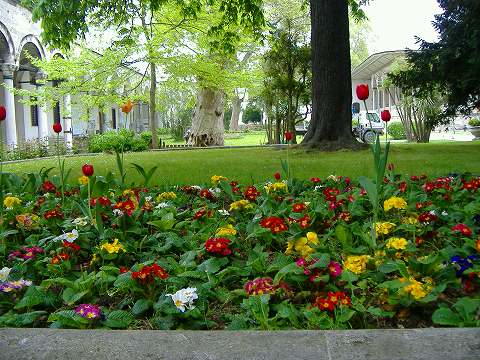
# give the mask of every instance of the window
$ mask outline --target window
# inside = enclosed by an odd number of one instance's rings
[[[367,120],[372,121],[370,122],[381,123],[381,121],[377,113],[368,113],[367,116]]]
[[[36,104],[31,104],[30,107],[31,122],[31,126],[38,126],[38,105]],[[36,100],[36,98],[35,97],[31,97],[30,100],[31,102],[35,102]]]
[[[53,117],[54,123],[59,123],[61,122],[60,113],[60,107],[59,102],[56,102],[54,107],[53,110]]]
[[[112,125],[113,129],[116,129],[117,127],[116,110],[112,108]]]

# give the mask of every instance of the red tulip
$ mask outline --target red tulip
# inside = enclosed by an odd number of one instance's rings
[[[277,180],[280,180],[281,178],[281,176],[279,172],[277,172],[274,174],[274,178]]]
[[[291,132],[287,131],[284,134],[285,140],[288,141],[292,140],[293,136],[293,134]]]
[[[381,113],[381,117],[382,121],[387,122],[389,122],[391,119],[391,114],[389,110],[383,110]]]
[[[94,171],[93,165],[89,164],[84,164],[82,167],[82,171],[85,176],[89,177],[93,175]]]
[[[61,123],[54,123],[53,126],[53,131],[58,134],[59,133],[62,131],[62,127]]]
[[[364,100],[368,99],[369,95],[369,88],[367,84],[361,84],[356,87],[356,93],[359,100]]]
[[[4,121],[6,118],[7,112],[6,114],[6,109],[5,107],[0,105],[0,121]]]

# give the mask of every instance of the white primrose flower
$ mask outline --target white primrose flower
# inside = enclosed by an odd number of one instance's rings
[[[446,211],[442,211],[441,215],[444,216],[448,216],[448,212]]]
[[[221,189],[219,188],[210,188],[209,190],[212,194],[217,195],[221,193]]]
[[[79,218],[75,218],[72,222],[75,226],[84,226],[88,224],[88,220],[87,222],[88,217],[77,217]]]
[[[254,221],[256,221],[262,218],[262,214],[258,213],[254,215],[253,220]]]
[[[0,270],[0,282],[5,282],[7,279],[11,270],[11,268],[5,267]]]
[[[197,290],[196,288],[189,288],[191,287],[179,290],[174,294],[166,294],[166,296],[170,296],[175,305],[181,312],[185,312],[187,308],[190,310],[196,308],[193,304],[194,300],[198,299]]]
[[[152,198],[152,196],[148,196],[146,197],[145,198],[146,203],[147,202],[151,202]]]
[[[162,202],[158,204],[155,208],[157,209],[161,209],[166,208],[170,206],[172,206],[167,202]]]
[[[433,215],[437,215],[436,214],[435,210],[431,210],[429,213],[429,214]]]
[[[122,210],[118,209],[115,209],[114,208],[113,213],[115,216],[120,217],[124,215],[124,212]]]
[[[68,241],[66,242],[73,243],[78,237],[78,231],[75,229],[72,230],[72,231],[63,235],[63,240]]]
[[[219,209],[218,212],[221,214],[219,215],[225,216],[229,216],[230,214],[227,210],[223,209]]]
[[[192,185],[191,188],[196,189],[198,191],[202,190],[202,187],[201,187],[197,185]]]

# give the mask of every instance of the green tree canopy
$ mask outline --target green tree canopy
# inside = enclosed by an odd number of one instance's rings
[[[418,96],[423,97],[427,94],[438,89],[446,97],[446,114],[453,115],[459,112],[467,114],[476,108],[480,108],[480,0],[437,0],[444,13],[435,16],[434,27],[438,31],[440,40],[435,43],[420,41],[420,52],[411,51],[408,55],[408,60],[411,65],[411,69],[394,75],[394,82],[407,91],[411,91]]]

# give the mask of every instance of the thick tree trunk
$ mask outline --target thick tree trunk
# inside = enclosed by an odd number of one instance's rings
[[[241,110],[242,99],[236,94],[235,93],[235,97],[232,100],[232,112],[231,116],[229,129],[232,131],[239,131],[239,121]]]
[[[150,65],[150,87],[149,110],[149,122],[150,130],[152,134],[152,148],[157,150],[158,146],[158,137],[157,133],[156,114],[156,96],[155,98],[156,90],[156,65],[152,62]]]
[[[188,145],[205,147],[208,146],[224,146],[224,106],[225,94],[222,90],[207,88],[201,88],[198,93],[195,111],[193,116],[191,132],[188,139]]]
[[[351,104],[352,100],[351,89],[351,67],[349,37],[349,27],[348,0],[310,0],[311,18],[312,78],[312,120],[302,143],[306,147],[334,150],[342,148],[360,148],[365,146],[357,142],[352,133]]]

